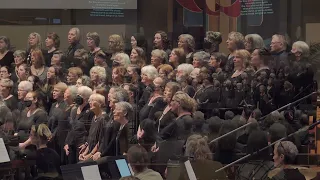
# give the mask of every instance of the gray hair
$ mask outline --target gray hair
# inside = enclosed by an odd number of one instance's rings
[[[195,41],[193,36],[189,34],[181,34],[178,38],[180,41],[180,38],[184,38],[188,46],[188,50],[191,52],[194,52],[195,50]]]
[[[73,30],[74,31],[75,31],[76,36],[76,40],[79,41],[80,41],[80,29],[76,27],[74,27],[70,29],[69,32]]]
[[[130,65],[128,64],[131,64],[130,57],[125,53],[119,53],[114,57],[119,57],[120,58],[120,62],[119,63],[126,68]]]
[[[114,88],[114,92],[112,93],[112,97],[118,102],[128,102],[129,100],[129,96],[128,92],[124,89],[119,87],[115,87],[117,88]]]
[[[86,100],[88,100],[90,96],[91,96],[93,92],[91,88],[87,86],[82,86],[78,88],[78,94],[81,95],[82,98]]]
[[[107,76],[106,71],[104,67],[96,66],[92,67],[90,70],[90,75],[92,72],[96,72],[101,80],[104,81],[105,81]]]
[[[78,92],[78,88],[74,85],[70,86],[69,85],[67,89],[69,89],[71,98],[73,101],[75,100]]]
[[[295,41],[297,42],[293,43],[292,47],[294,47],[298,50],[297,51],[301,53],[301,57],[308,57],[310,53],[310,49],[308,44],[306,42],[302,41]]]
[[[265,45],[263,39],[260,35],[256,34],[249,34],[245,36],[245,40],[248,41],[250,41],[251,42],[252,50],[257,49],[261,49],[265,47]]]
[[[23,59],[27,58],[26,57],[26,52],[22,50],[16,50],[13,55],[15,56],[19,56]]]
[[[284,155],[284,163],[287,164],[293,163],[295,159],[298,154],[298,150],[295,144],[290,141],[281,141],[275,144],[275,148],[279,156],[280,154]]]
[[[163,50],[158,49],[154,49],[151,53],[152,56],[155,56],[160,59],[160,63],[164,63],[164,62],[167,57],[167,53]]]
[[[7,47],[6,48],[7,50],[11,48],[11,46],[10,39],[8,37],[4,36],[0,36],[0,40],[3,40],[5,43]]]
[[[82,82],[82,85],[85,86],[90,86],[90,82],[91,84],[90,80],[91,81],[89,76],[85,75],[84,75],[80,77]]]
[[[21,81],[18,86],[18,89],[20,87],[24,88],[22,89],[26,91],[29,92],[33,91],[33,86],[31,82],[27,81]]]
[[[157,76],[158,78],[158,72],[157,70],[154,66],[150,65],[146,65],[148,66],[144,66],[141,70],[141,71],[142,74],[146,74],[149,79],[154,80]]]
[[[201,63],[206,62],[208,62],[210,59],[210,54],[204,51],[201,51],[194,53],[193,58],[197,58]]]
[[[131,104],[127,102],[122,101],[115,104],[115,106],[117,106],[121,108],[126,115],[124,116],[129,120],[131,120],[133,118],[133,114],[134,112],[133,108]]]
[[[183,71],[184,73],[184,75],[188,75],[189,77],[190,74],[194,69],[193,65],[185,63],[182,63],[184,64],[180,64],[177,68],[177,71]]]

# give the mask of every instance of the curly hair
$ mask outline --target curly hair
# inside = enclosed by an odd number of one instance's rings
[[[117,52],[122,52],[124,49],[124,43],[123,39],[120,35],[116,34],[112,34],[114,35],[109,36],[109,41],[114,41],[115,44],[114,45],[113,49],[111,49],[112,51]]]
[[[195,135],[191,135],[187,140],[186,145],[185,155],[193,158],[196,160],[212,160],[212,154],[208,145],[208,140],[206,136],[203,137],[203,136],[197,134],[193,134]]]
[[[179,42],[180,41],[182,37],[184,39],[186,44],[187,44],[187,49],[185,49],[189,52],[194,52],[195,50],[195,41],[193,36],[189,34],[181,34],[178,38]]]

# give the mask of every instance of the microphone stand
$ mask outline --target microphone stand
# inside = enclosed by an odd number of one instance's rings
[[[252,124],[252,122],[251,122],[249,123],[248,123],[233,130],[225,134],[220,136],[215,139],[214,139],[210,142],[208,143],[210,144],[219,140],[235,132],[248,126]],[[297,103],[298,102],[303,100],[317,93],[318,92],[314,92],[310,94],[297,100],[282,107],[281,107],[274,111],[273,112],[277,111],[280,111],[292,105]],[[260,118],[259,120],[261,120],[268,116],[268,115],[272,113],[271,111],[271,113]]]
[[[275,144],[281,141],[286,140],[286,139],[291,137],[296,134],[304,131],[311,130],[314,128],[315,128],[316,125],[320,124],[320,121],[318,121],[314,123],[309,126],[304,127],[295,132],[288,135],[287,136],[280,139],[261,149],[250,154],[248,154],[245,156],[225,166],[215,171],[216,172],[218,172],[227,168],[245,159],[246,159],[251,156],[256,155],[260,152],[265,150],[271,147]]]

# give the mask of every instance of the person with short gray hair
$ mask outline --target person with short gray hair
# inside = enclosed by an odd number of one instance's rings
[[[297,167],[293,167],[289,166],[294,163],[298,154],[298,150],[296,146],[290,141],[280,141],[275,144],[273,154],[274,166],[277,170],[274,173],[270,172],[269,174],[269,178],[272,179],[287,179],[303,180],[307,179],[305,177],[300,171]]]
[[[200,51],[195,53],[194,52],[193,59],[193,66],[196,68],[200,68],[206,65],[206,63],[207,65],[210,59],[210,54],[204,51]]]
[[[177,67],[177,71],[176,78],[177,82],[183,81],[182,80],[187,78],[191,73],[194,69],[194,66],[190,64],[184,63],[182,64],[181,64]]]
[[[265,47],[263,39],[259,34],[249,34],[245,36],[245,40],[244,45],[245,43],[245,49],[251,53],[256,49],[263,49]]]
[[[295,41],[297,42],[293,43],[291,52],[293,53],[297,61],[298,60],[305,58],[309,58],[308,57],[310,53],[310,49],[309,46],[306,42],[302,41]]]

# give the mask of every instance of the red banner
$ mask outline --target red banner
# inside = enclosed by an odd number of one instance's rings
[[[221,12],[225,13],[228,16],[232,17],[236,17],[240,16],[241,10],[241,0],[236,0],[234,3],[229,6],[224,7],[217,3],[216,3],[213,11],[207,4],[205,4],[206,12],[208,15],[219,16]],[[198,3],[193,0],[177,0],[178,3],[183,7],[192,12],[202,12],[203,10],[199,7]],[[251,6],[254,0],[247,0],[246,6],[249,7]],[[196,0],[196,1],[200,1],[198,0]]]

